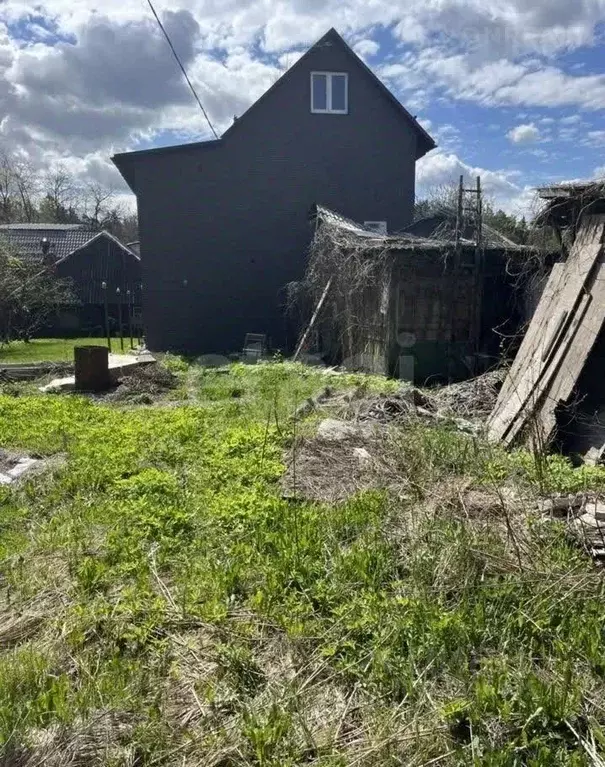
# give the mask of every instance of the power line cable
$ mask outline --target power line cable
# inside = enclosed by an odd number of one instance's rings
[[[176,51],[167,32],[162,23],[152,3],[152,0],[146,0],[171,50],[173,55],[179,66],[192,93],[198,104],[215,138],[218,139],[219,137],[211,122],[207,113]]]

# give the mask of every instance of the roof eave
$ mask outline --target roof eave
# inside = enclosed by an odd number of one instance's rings
[[[194,149],[207,149],[216,147],[222,145],[222,138],[214,140],[210,140],[180,144],[163,147],[159,147],[115,154],[110,158],[126,182],[133,193],[137,194],[136,186],[135,167],[135,162],[157,156],[176,153],[182,151]]]
[[[129,155],[128,153],[114,155],[110,158],[113,163],[132,192],[136,195],[135,179],[134,174],[134,169],[128,159]]]

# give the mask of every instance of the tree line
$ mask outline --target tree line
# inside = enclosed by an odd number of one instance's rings
[[[60,165],[42,173],[27,160],[0,148],[0,224],[26,223],[83,224],[94,230],[106,230],[125,243],[138,240],[137,217],[117,204],[115,191],[93,181],[81,183],[64,167]]]

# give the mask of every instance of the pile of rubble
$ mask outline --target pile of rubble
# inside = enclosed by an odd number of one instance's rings
[[[507,369],[501,368],[484,374],[471,380],[445,386],[432,392],[432,400],[437,409],[441,412],[464,418],[480,418],[486,420],[492,411],[497,401],[499,391],[506,377]]]
[[[178,386],[179,380],[177,376],[161,364],[153,364],[139,367],[135,367],[125,373],[118,381],[118,387],[104,397],[105,401],[116,402],[128,402],[132,404],[153,404],[154,400],[169,391],[173,390]]]
[[[301,418],[315,411],[319,412],[329,410],[331,414],[344,420],[361,423],[398,424],[417,417],[452,422],[460,429],[474,433],[482,426],[492,410],[497,399],[499,389],[505,376],[505,371],[497,370],[467,381],[433,389],[418,389],[404,382],[396,393],[371,394],[363,387],[337,393],[330,387],[326,387],[317,397],[306,400],[298,409],[296,415]]]
[[[300,438],[284,457],[288,468],[282,479],[284,495],[331,502],[344,499],[361,490],[388,486],[390,490],[400,495],[406,492],[405,484],[396,469],[396,430],[418,421],[447,424],[469,434],[479,434],[495,400],[502,374],[489,373],[477,379],[439,389],[421,390],[405,383],[394,393],[371,393],[363,386],[339,392],[328,386],[315,397],[307,400],[297,409],[296,418],[301,419],[313,413],[322,416],[314,436]]]

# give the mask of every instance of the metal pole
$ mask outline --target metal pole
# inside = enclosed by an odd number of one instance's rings
[[[130,341],[130,345],[131,349],[134,349],[133,334],[132,314],[133,314],[132,292],[129,288],[127,291],[127,301],[128,317],[128,321]]]
[[[107,284],[104,280],[101,284],[104,296],[104,309],[105,331],[109,354],[112,351],[109,321],[108,302]]]
[[[140,294],[139,292],[140,299],[139,304],[140,302],[140,309],[139,316],[137,324],[137,329],[138,341],[140,347],[143,341],[142,332],[142,325],[141,318],[142,314],[143,292],[143,284],[141,281],[140,286]]]
[[[477,192],[476,190],[477,198],[477,248],[481,249],[482,245],[483,221],[482,215],[483,217],[482,191],[481,184],[481,177],[477,175]]]
[[[120,288],[119,287],[115,290],[118,298],[118,304],[119,326],[119,330],[121,349],[122,353],[124,350],[123,321],[122,312],[122,297]]]
[[[464,176],[460,175],[459,186],[457,200],[456,225],[455,237],[456,247],[456,255],[458,255],[460,244],[460,239],[462,235],[464,224],[463,198],[464,194]]]
[[[450,294],[448,311],[448,315],[449,326],[447,330],[447,336],[448,358],[447,362],[448,370],[448,383],[451,383],[453,379],[453,367],[454,345],[455,335],[454,330],[456,314],[456,303],[458,291],[458,285],[461,257],[461,239],[464,232],[464,176],[460,175],[457,202],[455,240],[452,278],[450,288]]]
[[[477,201],[476,218],[477,222],[476,231],[476,247],[474,285],[474,313],[473,341],[474,347],[473,352],[476,356],[475,358],[477,362],[481,347],[482,326],[484,294],[485,264],[485,256],[483,246],[483,208],[481,178],[478,175],[476,189]],[[474,372],[483,372],[476,369]]]

